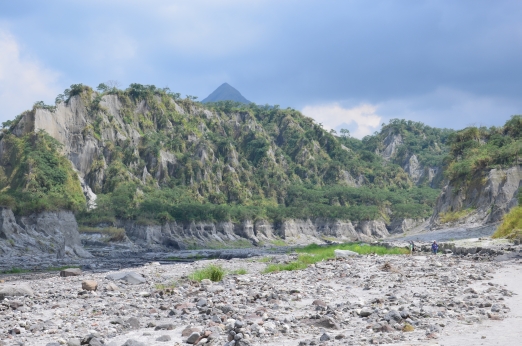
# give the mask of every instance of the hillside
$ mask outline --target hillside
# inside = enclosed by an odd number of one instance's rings
[[[502,220],[505,214],[518,204],[518,195],[519,187],[522,181],[519,153],[522,148],[522,116],[514,116],[502,127],[469,127],[450,135],[448,142],[449,154],[445,161],[447,183],[444,187],[435,207],[434,214],[430,221],[433,228],[440,228],[444,225],[467,224],[480,224],[498,222]]]
[[[319,125],[296,110],[227,101],[203,105],[190,98],[182,99],[170,90],[136,84],[121,90],[100,85],[97,91],[78,83],[59,96],[54,107],[37,102],[31,110],[4,124],[0,151],[3,169],[0,203],[24,214],[56,208],[63,208],[76,211],[79,222],[85,226],[118,225],[128,222],[138,225],[160,225],[170,222],[240,222],[263,220],[279,225],[289,220],[349,220],[364,228],[358,221],[380,220],[378,234],[387,233],[384,222],[390,230],[404,219],[424,219],[430,215],[438,193],[440,165],[446,152],[443,145],[449,132],[431,128],[419,123],[394,120],[375,135],[360,140],[327,132]],[[18,141],[34,156],[65,157],[71,164],[61,164],[68,173],[72,168],[78,174],[66,179],[52,175],[43,179],[33,179],[32,161],[28,155],[29,164],[12,162],[11,143]],[[57,144],[34,146],[34,137],[48,144],[53,137]],[[33,205],[24,201],[42,198],[43,203]],[[87,201],[83,202],[77,191],[83,191]],[[64,188],[73,183],[75,188]]]

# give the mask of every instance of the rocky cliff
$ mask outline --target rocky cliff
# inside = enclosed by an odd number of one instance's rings
[[[382,157],[385,161],[396,163],[406,172],[413,183],[417,185],[426,185],[432,187],[439,187],[443,179],[443,173],[442,160],[447,152],[445,145],[451,130],[431,128],[422,124],[409,121],[393,119],[389,124],[384,127],[378,135],[381,139],[380,144],[376,148],[376,153]]]
[[[297,111],[268,106],[240,105],[229,102],[203,105],[156,87],[133,84],[126,90],[102,89],[97,92],[81,84],[72,86],[54,107],[38,103],[29,111],[23,113],[2,131],[0,143],[0,205],[11,206],[20,214],[58,208],[74,210],[83,227],[95,228],[102,224],[126,230],[127,238],[141,245],[182,247],[186,244],[247,240],[255,244],[279,238],[285,239],[313,238],[368,239],[411,229],[430,211],[435,199],[433,191],[425,186],[436,186],[440,169],[426,157],[440,159],[444,153],[438,146],[444,139],[440,131],[413,123],[394,122],[386,126],[381,133],[361,141],[347,136],[337,137]],[[48,197],[42,205],[33,204],[42,196]],[[22,153],[25,161],[18,165],[16,161]],[[24,197],[24,204],[20,205],[18,196]],[[85,203],[92,212],[83,211]]]
[[[319,219],[313,220],[292,220],[276,223],[260,220],[254,222],[246,220],[240,223],[226,222],[192,222],[188,223],[170,222],[163,225],[141,225],[131,221],[120,221],[119,226],[125,229],[127,236],[132,243],[147,248],[161,248],[182,249],[200,247],[226,247],[242,245],[268,245],[283,240],[288,244],[304,244],[334,240],[341,241],[367,241],[377,238],[382,238],[388,235],[388,231],[384,222],[379,220],[355,222],[348,221]]]
[[[90,257],[91,255],[82,248],[77,223],[73,213],[69,211],[49,212],[43,212],[26,216],[16,217],[10,209],[4,208],[0,208],[0,256],[19,256],[43,253],[50,254],[56,254],[57,258],[70,257]]]
[[[477,225],[481,225],[501,221],[503,216],[509,212],[509,210],[518,204],[518,192],[522,182],[522,169],[519,165],[514,167],[503,169],[492,169],[487,172],[478,172],[473,179],[469,181],[448,183],[443,189],[438,199],[432,216],[429,221],[430,228],[435,229],[462,224]]]

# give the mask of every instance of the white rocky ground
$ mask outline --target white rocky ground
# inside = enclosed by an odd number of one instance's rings
[[[519,258],[498,262],[481,257],[442,255],[399,256],[362,256],[321,262],[304,270],[266,274],[261,273],[267,264],[261,258],[202,261],[191,263],[165,265],[153,264],[125,270],[143,275],[145,283],[131,284],[121,280],[115,281],[106,278],[111,272],[100,273],[84,272],[79,276],[61,277],[57,274],[9,277],[5,283],[0,283],[0,300],[2,289],[27,286],[33,291],[33,295],[9,297],[0,302],[0,345],[136,345],[188,345],[187,341],[217,345],[352,345],[379,344],[420,345],[430,344],[457,345],[497,344],[492,341],[521,340],[521,295],[514,294],[522,285],[522,264]],[[249,273],[244,275],[227,275],[222,282],[202,285],[186,280],[186,275],[211,263],[219,264],[231,271],[244,267]],[[98,285],[97,291],[82,290],[84,280],[95,280]],[[280,255],[273,257],[273,261],[290,261],[292,256]]]

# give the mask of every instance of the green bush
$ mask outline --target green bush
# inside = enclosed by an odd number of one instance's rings
[[[217,265],[210,265],[206,267],[199,270],[197,270],[188,276],[190,280],[198,281],[202,281],[204,279],[208,279],[214,282],[218,282],[222,280],[226,276],[226,272],[221,266]]]
[[[517,206],[512,209],[509,213],[505,215],[501,224],[497,229],[491,238],[503,238],[518,239],[522,239],[522,206]]]

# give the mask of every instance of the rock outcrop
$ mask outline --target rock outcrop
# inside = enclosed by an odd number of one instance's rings
[[[44,212],[27,216],[15,217],[11,209],[5,208],[0,208],[0,256],[16,256],[34,253],[55,253],[57,257],[89,257],[91,256],[81,245],[80,237],[75,217],[73,213],[68,211]]]
[[[476,225],[475,226],[497,222],[512,208],[518,204],[518,193],[522,180],[522,170],[520,166],[516,166],[508,169],[492,169],[487,174],[477,176],[465,185],[459,186],[455,183],[449,183],[443,189],[438,199],[432,216],[429,222],[431,229],[435,229],[462,224]],[[447,219],[450,222],[444,223]]]
[[[326,219],[306,220],[295,220],[291,219],[280,223],[274,223],[264,220],[259,220],[254,222],[247,220],[240,223],[224,222],[193,222],[189,223],[169,222],[162,225],[144,225],[133,222],[123,222],[118,226],[124,228],[128,239],[134,244],[147,248],[160,248],[165,247],[181,250],[189,247],[214,246],[229,246],[245,240],[254,245],[262,245],[278,239],[283,239],[288,243],[300,244],[333,239],[341,241],[369,241],[376,238],[384,238],[389,234],[385,223],[381,220],[352,222],[348,220],[330,220]]]
[[[408,175],[413,183],[417,185],[425,184],[433,188],[440,187],[443,177],[443,169],[439,166],[430,166],[422,164],[416,154],[408,151],[400,157],[398,157],[399,150],[404,144],[403,136],[399,133],[389,132],[383,141],[384,148],[380,151],[376,151],[384,160],[399,164]]]

